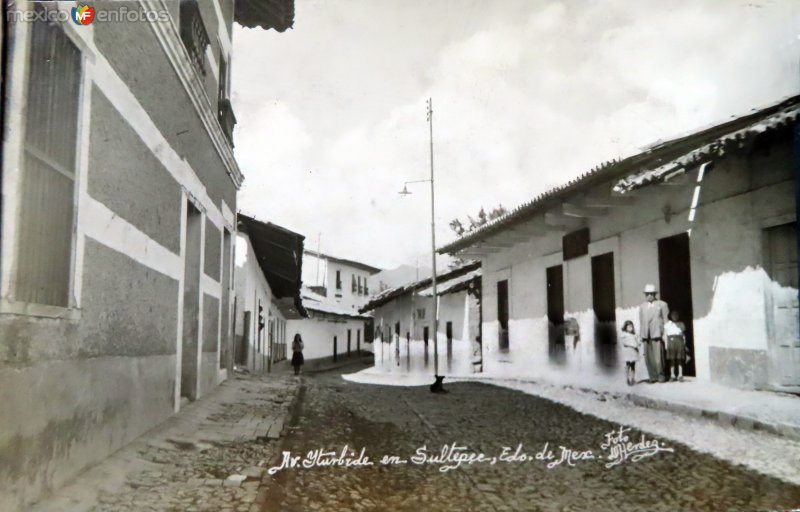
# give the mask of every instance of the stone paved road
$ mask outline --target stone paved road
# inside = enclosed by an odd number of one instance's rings
[[[357,511],[437,511],[456,510],[497,511],[640,510],[656,511],[709,510],[756,510],[800,508],[800,488],[730,464],[675,443],[645,434],[646,442],[674,449],[608,468],[610,450],[601,448],[606,433],[618,431],[620,425],[597,419],[552,402],[506,389],[478,383],[452,383],[447,395],[432,395],[427,389],[361,385],[342,380],[335,372],[302,377],[303,384],[282,449],[291,453],[301,464],[311,450],[340,451],[345,445],[365,452],[375,465],[356,467],[318,467],[285,469],[265,479],[259,499],[264,511],[344,510]],[[514,448],[521,442],[525,455],[534,456],[547,443],[557,461],[560,457],[560,445],[581,453],[591,449],[594,459],[574,461],[573,467],[564,463],[548,469],[548,460],[477,462],[442,473],[442,464],[413,464],[415,449],[426,445],[429,456],[454,442],[470,451],[497,458],[505,445]],[[379,464],[382,456],[397,456],[407,464]],[[641,441],[642,431],[626,432],[631,441]],[[272,460],[273,465],[281,464],[281,456]]]
[[[274,457],[277,440],[297,391],[298,384],[294,376],[273,374],[269,376],[239,376],[224,383],[210,395],[199,401],[188,405],[162,425],[131,443],[96,467],[83,474],[71,485],[34,507],[34,512],[139,512],[143,511],[176,512],[248,512],[258,508],[255,504],[262,476],[268,461]]]

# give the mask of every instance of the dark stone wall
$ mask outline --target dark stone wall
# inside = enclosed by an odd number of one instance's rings
[[[205,293],[203,299],[203,352],[216,352],[217,348],[217,339],[219,323],[219,299]]]
[[[181,190],[178,184],[99,89],[95,85],[92,92],[92,104],[88,185],[89,194],[104,204],[121,217],[161,244],[177,254],[180,252]]]
[[[205,243],[204,270],[207,275],[217,281],[220,281],[221,258],[221,232],[207,217],[206,222]]]
[[[93,25],[96,45],[139,101],[170,145],[180,156],[186,159],[206,187],[213,202],[219,208],[223,199],[235,212],[235,188],[191,100],[148,23],[124,23],[107,22]],[[215,31],[210,38],[212,47],[218,45]],[[138,2],[128,2],[131,8],[138,8]],[[215,95],[209,98],[213,107],[215,103]]]
[[[126,256],[87,237],[85,247],[82,301],[79,317],[72,320],[11,315],[0,316],[0,369],[6,366],[19,368],[37,364],[43,361],[104,356],[143,356],[175,353],[177,318],[178,281],[140,264]]]
[[[87,265],[84,272],[83,311],[80,333],[83,340],[80,356],[114,355],[139,356],[162,354],[175,354],[176,347],[178,282],[88,238],[85,252]]]

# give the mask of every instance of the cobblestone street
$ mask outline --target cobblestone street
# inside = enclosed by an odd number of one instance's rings
[[[265,476],[260,502],[264,511],[294,510],[464,510],[529,511],[596,510],[753,510],[797,508],[800,504],[800,488],[695,451],[686,446],[645,434],[641,454],[651,453],[655,443],[664,450],[636,461],[633,452],[621,463],[607,468],[621,452],[609,446],[602,447],[608,433],[619,432],[620,425],[585,415],[564,406],[520,392],[478,383],[447,383],[448,395],[434,395],[425,387],[389,387],[358,384],[342,380],[337,371],[302,377],[303,382],[286,438],[282,440],[281,449],[297,459],[298,466]],[[454,443],[466,449],[458,453],[484,453],[487,459],[446,471],[442,468],[455,463],[430,463],[429,457],[442,455],[442,447]],[[325,467],[323,461],[335,461],[345,445],[354,451],[350,461],[357,461],[362,447],[373,466]],[[317,456],[315,467],[300,467],[310,452],[318,449],[336,454]],[[429,463],[414,464],[416,449],[425,445]],[[516,461],[499,459],[504,446],[514,455],[519,444],[523,444]],[[633,444],[642,441],[642,431],[624,431]],[[572,450],[572,466],[561,460],[562,446]],[[554,459],[535,458],[546,444]],[[393,463],[381,464],[383,456],[395,456]],[[283,457],[276,455],[271,464],[283,464]],[[520,461],[522,453],[533,460]]]
[[[163,425],[133,442],[99,465],[80,476],[76,482],[34,507],[34,512],[90,511],[95,512],[137,511],[214,511],[245,512],[258,508],[255,504],[261,480],[270,459],[275,456],[276,443],[298,387],[296,378],[285,374],[267,376],[239,376],[224,383],[213,395],[188,405]]]

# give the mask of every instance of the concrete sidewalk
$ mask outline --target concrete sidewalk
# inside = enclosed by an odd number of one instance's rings
[[[705,418],[727,426],[749,430],[759,430],[800,441],[800,397],[787,393],[743,390],[688,378],[681,382],[670,382],[654,384],[640,383],[630,387],[622,383],[592,382],[591,388],[579,382],[562,379],[536,379],[504,378],[474,375],[467,379],[488,382],[533,382],[543,385],[559,386],[584,392],[597,394],[600,399],[609,394],[617,398],[624,398],[639,406],[665,410],[689,416]],[[460,379],[454,376],[450,381]]]
[[[259,509],[255,504],[262,475],[277,452],[277,440],[282,434],[302,379],[277,368],[273,374],[258,376],[237,374],[217,387],[212,393],[186,406],[164,423],[126,446],[98,465],[82,473],[75,481],[33,507],[32,512],[91,511],[186,510],[224,510],[247,512]]]

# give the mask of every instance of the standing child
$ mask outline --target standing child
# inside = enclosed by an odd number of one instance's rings
[[[669,376],[669,380],[683,381],[683,365],[686,361],[685,324],[679,318],[679,314],[677,310],[672,310],[670,314],[670,319],[665,325],[665,334],[667,338],[667,360]]]
[[[622,330],[621,340],[623,348],[626,367],[626,377],[627,383],[630,387],[635,384],[635,365],[640,353],[640,343],[635,333],[634,325],[631,320],[626,320],[623,325]]]

